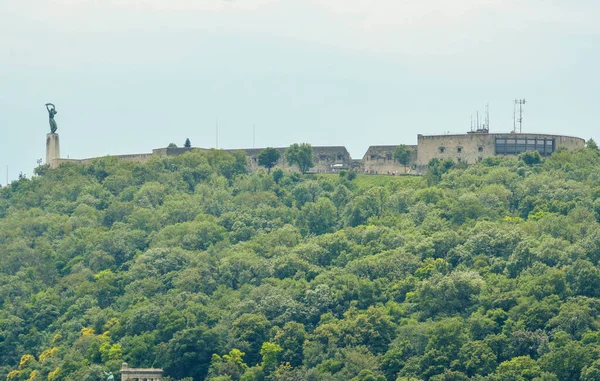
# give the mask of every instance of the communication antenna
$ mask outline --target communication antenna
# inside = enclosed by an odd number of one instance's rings
[[[219,143],[218,145],[219,135],[219,121],[217,116],[216,121],[216,149],[218,149]]]
[[[514,127],[514,132],[516,132],[516,122],[520,123],[519,124],[519,133],[522,133],[523,112],[523,105],[527,104],[525,99],[516,99],[515,101],[514,114],[514,120],[515,118]],[[520,118],[516,119],[516,108],[517,104],[519,107],[519,117]]]
[[[513,105],[513,128],[512,132],[515,133],[516,131],[516,100],[515,103]]]
[[[473,132],[473,114],[471,114],[471,132]]]
[[[486,128],[489,133],[490,127],[490,122],[489,107],[489,103],[487,103],[486,106]]]

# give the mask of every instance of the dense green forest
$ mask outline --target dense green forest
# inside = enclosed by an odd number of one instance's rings
[[[101,158],[88,165],[63,165],[56,170],[41,166],[31,179],[23,178],[0,190],[0,377],[12,381],[98,381],[109,371],[117,375],[123,361],[131,367],[162,367],[168,380],[254,381],[258,380],[313,381],[600,380],[600,156],[595,145],[576,152],[558,151],[547,159],[528,152],[517,158],[488,158],[469,168],[433,159],[426,176],[305,175],[277,170],[246,174],[245,157],[220,151],[188,153],[178,157],[154,158],[145,164]]]

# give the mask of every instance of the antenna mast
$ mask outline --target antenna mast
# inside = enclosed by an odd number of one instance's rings
[[[487,103],[486,106],[486,128],[489,133],[490,128],[490,124],[489,107],[489,103]]]
[[[523,112],[523,105],[527,104],[525,99],[516,99],[515,102],[514,112],[515,118],[514,116],[515,121],[514,126],[514,132],[516,132],[516,122],[520,123],[519,124],[519,133],[522,133]],[[516,105],[519,105],[519,117],[517,120],[516,117]]]
[[[513,133],[516,133],[516,99],[515,102],[513,105]]]
[[[218,149],[219,130],[219,121],[217,116],[216,123],[216,149]]]

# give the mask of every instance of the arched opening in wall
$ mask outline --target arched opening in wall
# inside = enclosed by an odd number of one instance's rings
[[[439,147],[439,153],[443,154],[445,151],[445,147]]]
[[[478,148],[478,152],[483,152],[483,150],[484,150],[482,146],[479,146]]]
[[[459,153],[462,153],[463,149],[463,147],[459,146],[457,149],[458,154]]]

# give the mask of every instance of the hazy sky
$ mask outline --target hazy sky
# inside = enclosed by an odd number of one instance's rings
[[[523,129],[528,132],[561,133],[600,140],[600,0],[585,0],[207,0],[0,0],[0,178],[4,184],[6,165],[12,179],[21,171],[30,176],[38,158],[45,158],[45,135],[49,130],[45,102],[56,103],[62,157],[78,158],[144,152],[175,142],[181,146],[188,136],[194,146],[215,147],[215,121],[220,120],[219,148],[252,147],[252,126],[256,124],[256,146],[286,146],[297,141],[318,145],[346,145],[354,158],[360,158],[370,144],[416,144],[416,133],[466,132],[470,127],[470,115],[490,104],[492,131],[505,132],[512,130],[513,98],[527,98]]]

